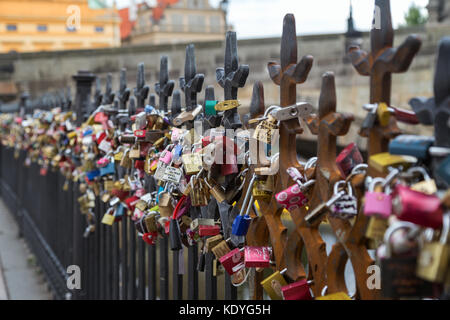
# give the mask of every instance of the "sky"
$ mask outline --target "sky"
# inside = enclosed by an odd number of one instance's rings
[[[241,39],[281,36],[283,16],[287,13],[294,13],[296,20],[297,34],[337,33],[346,31],[350,0],[230,0],[228,19],[237,33],[237,37]],[[353,15],[356,29],[363,31],[370,30],[373,16],[374,0],[353,0]],[[391,0],[392,19],[395,27],[404,22],[404,16],[412,2],[424,8],[428,4],[428,0]],[[128,6],[131,0],[116,0],[119,8]],[[218,7],[220,0],[210,0],[211,5]]]

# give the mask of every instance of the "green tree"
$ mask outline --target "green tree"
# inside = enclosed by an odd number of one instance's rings
[[[416,26],[425,24],[427,20],[427,16],[423,15],[422,12],[421,7],[416,5],[415,3],[412,3],[409,8],[407,13],[405,15],[405,27]]]

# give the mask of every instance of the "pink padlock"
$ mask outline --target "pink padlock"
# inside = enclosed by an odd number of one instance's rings
[[[270,261],[272,253],[272,248],[270,247],[256,247],[248,246],[244,248],[245,267],[266,268],[270,267]]]
[[[312,300],[312,296],[310,290],[307,279],[303,279],[301,280],[291,284],[286,285],[281,288],[284,299],[285,300]]]
[[[160,161],[168,165],[170,164],[173,155],[171,151],[165,150],[163,150],[159,158],[159,162]]]
[[[220,258],[219,260],[229,275],[231,275],[239,271],[245,267],[244,260],[244,256],[240,249],[236,248]]]
[[[182,131],[181,130],[177,128],[173,128],[171,132],[171,139],[172,143],[175,143],[179,141],[181,136]]]
[[[109,164],[110,161],[109,158],[105,157],[103,157],[97,161],[97,166],[102,168]]]
[[[282,191],[275,195],[275,199],[280,205],[290,211],[299,208],[303,207],[308,201],[308,200],[301,190],[300,186],[298,184],[294,184],[294,185]]]
[[[386,181],[382,178],[374,178],[370,184],[369,189],[365,194],[364,214],[368,216],[378,216],[382,218],[387,219],[391,215],[392,207],[392,196],[389,194],[374,191],[376,184],[383,183]]]
[[[401,184],[397,184],[394,191],[392,204],[393,210],[399,220],[407,221],[421,226],[435,229],[439,229],[442,227],[443,219],[443,209],[440,198],[436,196],[427,194],[413,190],[406,186]]]

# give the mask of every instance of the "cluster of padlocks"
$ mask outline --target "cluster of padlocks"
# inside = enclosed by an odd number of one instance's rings
[[[110,226],[121,219],[132,219],[143,241],[154,246],[159,236],[168,236],[172,251],[198,243],[201,247],[198,270],[202,270],[205,252],[213,252],[216,266],[222,265],[236,287],[246,282],[251,267],[259,273],[267,267],[276,270],[271,276],[259,282],[272,299],[300,300],[307,299],[351,299],[333,275],[343,271],[332,264],[337,254],[332,253],[324,261],[324,247],[308,233],[322,223],[330,224],[340,243],[332,249],[360,260],[352,260],[357,282],[356,299],[377,298],[380,288],[367,288],[367,267],[374,264],[367,252],[376,248],[376,263],[382,267],[381,292],[387,298],[438,298],[450,289],[450,251],[448,235],[450,226],[450,201],[449,94],[431,101],[412,100],[413,112],[393,107],[381,99],[363,107],[369,112],[361,128],[361,135],[369,137],[369,154],[367,164],[354,142],[336,156],[336,136],[347,134],[353,116],[335,113],[334,77],[330,72],[324,75],[318,113],[308,102],[295,102],[296,96],[289,88],[305,81],[312,63],[307,55],[297,65],[296,54],[295,22],[291,14],[285,18],[280,65],[269,63],[269,73],[275,83],[281,86],[281,106],[265,108],[261,93],[261,84],[256,84],[250,111],[242,125],[238,112],[237,90],[245,84],[250,69],[238,64],[235,33],[227,33],[225,68],[217,70],[218,83],[225,89],[224,101],[215,100],[212,88],[207,88],[203,105],[197,104],[197,93],[201,92],[204,76],[196,73],[193,46],[188,46],[186,53],[186,75],[180,83],[186,97],[186,107],[182,111],[179,92],[174,94],[172,109],[168,111],[168,100],[174,88],[174,82],[168,80],[167,57],[161,60],[160,82],[155,87],[160,99],[158,107],[153,99],[146,103],[150,88],[145,85],[143,65],[139,65],[137,87],[131,100],[124,70],[118,95],[114,97],[109,80],[106,93],[81,125],[77,125],[75,113],[57,108],[47,111],[35,109],[33,114],[0,114],[2,145],[27,151],[26,165],[37,161],[41,166],[41,176],[56,168],[68,179],[79,182],[81,213],[86,216],[86,237],[95,230],[95,218]],[[294,145],[296,133],[301,133],[300,123],[304,123],[318,138],[318,155],[298,164]],[[433,124],[437,135],[430,137],[392,134],[395,120],[410,124]],[[351,51],[356,69],[366,75],[370,73],[358,50],[354,47]],[[297,229],[287,237],[280,215],[288,210]],[[390,72],[406,71],[412,57],[401,51],[393,63],[402,63],[401,59],[410,59],[398,68],[385,67]],[[307,249],[310,272],[305,273],[297,250],[304,245]],[[106,204],[107,210],[102,217],[96,217],[93,210],[97,196]],[[450,43],[448,39],[441,41],[439,61],[447,60]],[[415,50],[413,40],[401,50]],[[244,129],[230,136],[227,130]]]

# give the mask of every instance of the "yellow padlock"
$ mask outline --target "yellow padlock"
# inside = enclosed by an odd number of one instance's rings
[[[389,123],[390,117],[390,113],[388,105],[385,103],[380,103],[379,105],[378,103],[377,114],[380,125],[384,127],[388,125]]]
[[[369,166],[378,171],[384,173],[388,173],[388,167],[395,167],[402,166],[405,170],[413,164],[417,162],[417,160],[415,157],[399,155],[392,155],[386,152],[387,153],[381,153],[373,155],[369,159]]]
[[[262,281],[261,284],[266,292],[272,300],[283,300],[282,290],[281,289],[282,287],[287,285],[287,283],[283,276],[283,275],[287,270],[288,269],[283,269],[285,270],[275,272],[267,278]]]

